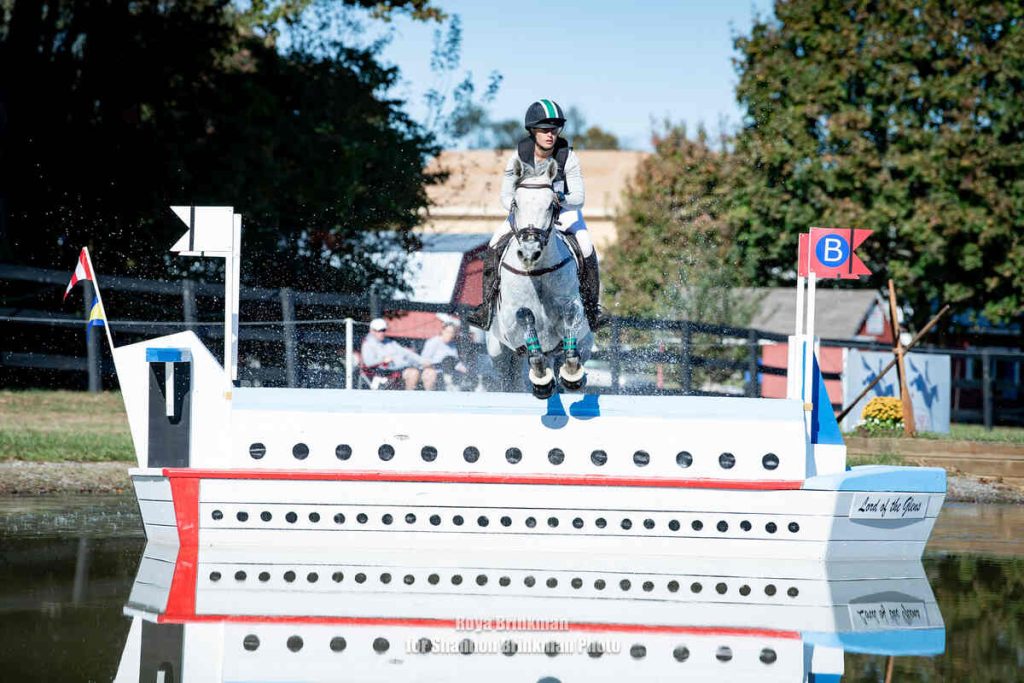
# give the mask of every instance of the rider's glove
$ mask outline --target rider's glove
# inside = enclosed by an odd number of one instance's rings
[[[556,196],[560,204],[564,204],[565,200],[565,193],[560,191],[561,192],[556,192]]]

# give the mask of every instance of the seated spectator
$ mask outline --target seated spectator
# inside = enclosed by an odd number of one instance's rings
[[[361,352],[363,364],[376,370],[401,370],[406,390],[414,390],[421,379],[425,390],[433,390],[436,382],[437,373],[430,362],[393,340],[386,338],[387,323],[384,319],[376,318],[370,324],[370,331],[362,343]]]
[[[421,355],[424,360],[434,366],[440,367],[443,372],[450,376],[455,376],[457,372],[464,378],[467,373],[467,367],[461,362],[455,342],[457,327],[456,322],[446,322],[437,336],[432,337],[425,342]]]

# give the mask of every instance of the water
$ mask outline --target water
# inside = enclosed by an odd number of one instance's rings
[[[145,546],[134,502],[131,498],[89,499],[0,500],[0,681],[112,681],[129,642],[140,637],[142,619],[130,633],[132,619],[123,613],[131,593],[136,608],[145,608],[133,587]],[[891,664],[893,681],[1024,681],[1024,550],[1018,531],[1024,527],[1024,507],[949,505],[943,512],[922,565],[945,622],[945,652],[935,656],[894,656],[846,652],[844,681],[883,681]],[[563,653],[561,657],[449,656],[432,660],[461,680],[476,680],[472,666],[492,668],[499,680],[538,680],[532,669],[573,663],[582,673],[556,680],[593,680],[615,670],[614,680],[627,680],[620,666],[667,666],[664,662],[643,663],[627,645],[648,637],[649,660],[655,659],[655,636],[627,635],[625,651],[599,659]],[[267,680],[284,680],[275,674],[275,661],[284,676],[304,680],[298,656],[313,657],[318,630],[332,626],[305,626],[306,650],[293,653],[295,625],[263,626],[242,622],[226,627],[239,641],[259,632],[263,639],[253,656],[270,657],[260,670]],[[376,680],[415,680],[416,669],[399,664],[413,661],[394,637],[390,652],[378,655],[358,645],[357,627],[348,624],[348,652],[324,655],[339,658],[347,654],[350,669],[338,668],[338,680],[358,680],[357,673],[377,676]],[[388,604],[413,613],[416,603],[406,596],[376,592],[367,610]],[[696,635],[687,632],[694,654],[689,666],[697,666]],[[594,600],[594,609],[608,611],[613,600]],[[312,557],[286,559],[295,567],[316,560]],[[253,680],[236,666],[234,680]],[[231,672],[230,653],[225,655],[225,681]],[[785,629],[787,613],[781,612],[777,628]],[[658,603],[633,603],[653,612]],[[636,676],[651,676],[650,669],[635,668]],[[784,663],[785,652],[780,649],[775,670]],[[349,604],[356,610],[361,598],[354,596]],[[126,668],[137,679],[138,664]],[[377,671],[387,664],[392,678]],[[528,661],[521,679],[516,668]],[[243,612],[252,605],[242,602],[237,608]],[[471,634],[481,648],[483,636]],[[746,655],[736,650],[737,662]],[[730,680],[724,672],[716,680]],[[289,600],[303,599],[294,592]],[[193,630],[208,626],[191,624]]]

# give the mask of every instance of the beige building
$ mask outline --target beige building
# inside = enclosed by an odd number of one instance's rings
[[[503,171],[512,150],[445,151],[431,163],[429,170],[446,169],[450,175],[444,184],[428,187],[428,194],[431,204],[422,230],[429,233],[476,233],[491,234],[507,215],[500,203],[500,189]],[[578,152],[586,188],[584,217],[596,245],[601,249],[616,240],[615,217],[621,206],[623,192],[647,152],[594,150]]]

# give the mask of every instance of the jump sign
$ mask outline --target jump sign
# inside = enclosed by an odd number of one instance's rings
[[[812,227],[809,234],[800,234],[798,266],[799,276],[807,276],[811,271],[820,279],[857,279],[863,275],[869,275],[870,271],[853,251],[871,235],[871,230],[861,229],[820,228]]]

